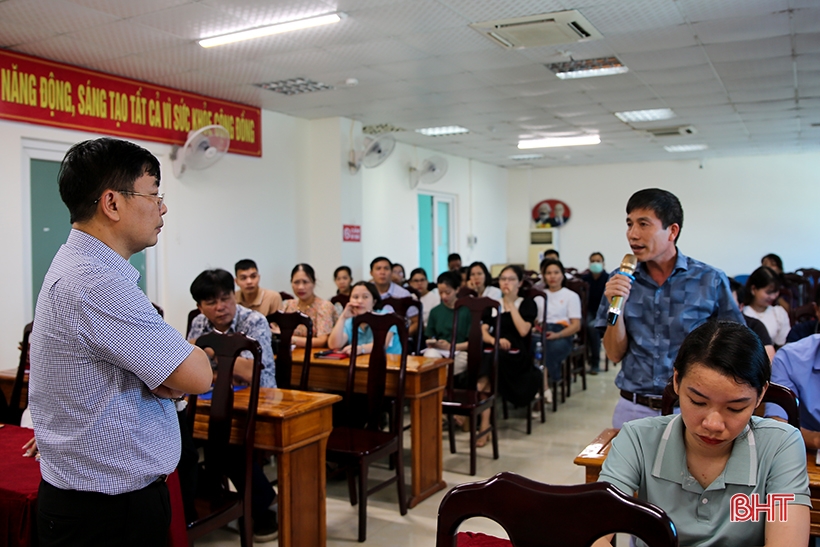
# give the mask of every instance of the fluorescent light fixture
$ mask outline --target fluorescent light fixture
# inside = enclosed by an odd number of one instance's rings
[[[544,158],[544,154],[519,154],[515,155],[508,156],[509,159],[517,161],[532,160],[540,159]]]
[[[444,126],[440,127],[436,127],[417,129],[415,131],[426,136],[430,136],[435,137],[469,133],[469,129],[459,126]]]
[[[599,135],[587,135],[576,137],[557,137],[537,139],[525,140],[519,141],[518,146],[519,149],[530,149],[556,147],[595,145],[601,142]]]
[[[559,79],[574,79],[619,74],[628,72],[628,68],[624,65],[615,57],[608,57],[606,58],[601,58],[581,60],[574,60],[567,62],[549,64],[545,66],[553,72]]]
[[[664,146],[664,149],[669,152],[675,153],[680,152],[688,152],[699,151],[707,149],[709,147],[705,144],[682,144],[678,145],[670,145]]]
[[[676,115],[670,108],[664,108],[660,109],[654,109],[630,111],[616,112],[615,116],[625,123],[638,122],[649,122],[670,119],[676,117]]]
[[[298,30],[339,22],[345,14],[339,13],[332,13],[308,18],[285,22],[227,34],[200,40],[198,45],[207,48],[252,39]]]

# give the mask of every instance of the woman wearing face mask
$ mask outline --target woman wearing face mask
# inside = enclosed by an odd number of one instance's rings
[[[588,357],[590,365],[589,374],[596,375],[599,371],[601,344],[601,334],[594,325],[597,313],[609,276],[605,270],[603,254],[599,252],[593,252],[589,258],[589,271],[581,275],[582,280],[588,283],[589,287],[587,306],[587,322],[586,326],[590,353]]]

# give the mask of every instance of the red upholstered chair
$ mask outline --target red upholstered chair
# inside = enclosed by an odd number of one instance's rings
[[[367,368],[367,387],[366,410],[362,415],[354,401],[358,357],[355,352],[351,355],[344,401],[344,424],[333,429],[327,443],[327,460],[338,463],[342,469],[347,470],[351,505],[359,504],[358,542],[364,542],[366,538],[367,512],[367,496],[393,483],[397,483],[400,514],[407,514],[407,499],[405,489],[403,457],[403,441],[404,395],[407,359],[407,329],[404,319],[395,314],[380,314],[366,313],[354,317],[351,347],[356,348],[359,343],[359,325],[367,324],[373,333],[373,344]],[[385,341],[390,328],[396,326],[402,349],[396,386],[396,397],[386,396],[387,368],[387,356],[385,352]],[[395,459],[395,476],[370,489],[367,485],[369,464],[389,456]],[[388,431],[381,431],[380,425],[383,414],[389,408],[392,419]],[[358,496],[354,476],[358,472]]]
[[[208,483],[203,490],[207,495],[196,500],[198,516],[196,521],[188,523],[189,544],[193,546],[195,540],[206,535],[236,519],[240,519],[240,539],[242,547],[251,546],[253,541],[251,510],[251,484],[256,412],[259,397],[262,353],[259,343],[239,333],[221,334],[212,332],[197,338],[196,345],[202,348],[211,347],[215,353],[217,378],[213,390],[209,413],[208,436],[206,451],[204,480]],[[243,436],[244,485],[242,494],[231,491],[228,487],[229,468],[235,460],[230,455],[229,446],[234,403],[233,372],[236,358],[244,350],[251,351],[254,359],[248,406]],[[196,410],[198,396],[190,395],[188,404],[189,420],[193,421]]]
[[[498,336],[492,348],[492,361],[488,391],[480,392],[477,387],[483,357],[485,352],[480,320],[485,310],[489,308],[497,309],[494,332],[498,333],[500,329],[501,306],[498,301],[485,297],[467,297],[456,300],[454,307],[453,333],[458,332],[459,307],[468,307],[471,317],[471,324],[468,336],[467,380],[466,387],[457,389],[454,384],[454,363],[449,364],[447,381],[442,410],[447,417],[451,453],[456,453],[454,415],[468,416],[470,435],[470,475],[476,475],[476,454],[478,438],[490,434],[494,460],[499,458],[495,407],[494,403],[497,389],[498,353]],[[488,429],[476,433],[476,428],[479,416],[486,409],[490,409],[490,425]],[[455,348],[455,336],[451,346],[450,358],[454,360]]]
[[[406,319],[408,311],[412,308],[416,308],[418,312],[418,329],[415,335],[409,337],[410,344],[414,355],[420,355],[424,348],[422,342],[424,329],[423,310],[423,306],[420,301],[412,297],[404,297],[400,298],[392,297],[382,299],[383,306],[391,306],[396,314]]]
[[[769,386],[761,401],[761,405],[768,403],[776,404],[785,410],[787,416],[787,420],[789,424],[798,429],[800,428],[799,413],[799,401],[795,393],[786,387],[775,383],[769,383]],[[672,414],[678,402],[678,397],[675,393],[671,379],[667,384],[663,393],[662,399],[661,414],[666,415]]]
[[[457,529],[465,519],[476,517],[484,517],[497,522],[505,529],[515,547],[588,547],[596,539],[608,534],[620,532],[637,536],[651,547],[678,547],[676,527],[664,511],[656,506],[625,494],[611,484],[600,482],[577,485],[548,485],[508,472],[503,472],[483,481],[458,485],[446,494],[440,505],[438,515],[436,547],[456,547]]]
[[[30,367],[29,355],[30,347],[29,337],[32,331],[33,322],[29,322],[24,328],[17,371],[7,407],[4,412],[0,412],[0,422],[12,425],[20,425],[20,421],[23,413],[27,405],[27,401],[22,401],[22,395],[23,389],[26,384],[25,376]],[[0,392],[0,406],[6,401]]]
[[[277,387],[284,389],[290,389],[307,390],[309,377],[310,359],[312,352],[313,325],[310,317],[299,312],[287,313],[278,311],[266,316],[267,322],[277,324],[280,330],[279,339],[279,350],[276,356],[275,368]],[[304,325],[307,329],[305,350],[301,376],[298,385],[294,387],[291,380],[292,376],[292,362],[291,341],[294,332],[299,325]]]

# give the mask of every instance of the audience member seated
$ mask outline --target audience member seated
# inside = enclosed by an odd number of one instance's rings
[[[492,278],[488,269],[484,263],[478,261],[473,263],[469,266],[466,286],[475,290],[479,297],[488,297],[501,302],[502,298],[502,294],[500,288],[490,285]]]
[[[350,297],[352,283],[353,282],[351,269],[347,266],[339,266],[334,272],[334,281],[337,287],[336,296]],[[344,305],[340,302],[333,304],[336,311],[336,316],[340,315],[344,309]]]
[[[460,254],[456,253],[452,253],[448,255],[448,269],[451,271],[461,271],[462,267],[462,260]]]
[[[392,265],[391,274],[391,278],[392,282],[400,286],[405,287],[406,283],[406,274],[403,265],[396,263]]]
[[[441,303],[432,309],[425,328],[426,348],[423,353],[424,356],[437,358],[444,357],[449,358],[451,343],[453,339],[454,305],[457,299],[457,293],[461,283],[460,275],[455,272],[447,271],[439,275],[437,282]],[[467,369],[467,359],[468,337],[471,324],[471,316],[468,307],[460,307],[459,312],[459,332],[455,335],[456,351],[454,366],[454,375],[462,374]]]
[[[241,289],[235,293],[237,304],[266,316],[280,309],[282,304],[282,300],[279,292],[259,287],[260,277],[256,263],[250,259],[242,259],[235,264],[235,282]]]
[[[743,314],[746,325],[759,337],[770,360],[774,359],[775,351],[774,346],[770,335],[765,325],[756,318]],[[740,310],[742,311],[744,307],[742,303],[745,297],[745,287],[738,282],[733,278],[728,278],[732,295]]]
[[[410,292],[392,281],[392,274],[393,264],[388,258],[381,256],[372,260],[370,266],[370,273],[374,284],[382,299],[390,297],[401,298],[411,296]],[[409,322],[408,335],[413,337],[418,331],[418,309],[414,307],[407,310],[407,318]]]
[[[258,341],[262,350],[262,370],[260,380],[260,387],[276,387],[275,367],[271,344],[271,333],[269,325],[264,315],[237,304],[234,295],[234,280],[228,271],[218,269],[203,271],[192,283],[190,291],[201,313],[193,321],[187,337],[192,344],[202,335],[215,331],[223,333],[241,333]],[[254,537],[256,541],[270,541],[278,536],[278,525],[275,513],[269,509],[276,496],[260,465],[255,464],[253,470],[252,495],[252,510]],[[237,359],[234,370],[234,378],[237,383],[246,384],[250,382],[253,368],[253,358],[250,352],[245,352]],[[237,450],[235,472],[231,479],[235,485],[243,485],[242,454]],[[214,356],[213,349],[207,347],[205,351],[212,360]],[[192,438],[185,438],[182,444],[193,443]],[[183,490],[183,497],[194,495]],[[190,437],[191,432],[184,428],[183,432]],[[180,467],[180,476],[188,471]]]
[[[799,402],[799,416],[802,436],[808,449],[820,449],[820,335],[813,334],[798,341],[786,345],[777,352],[772,363],[772,381],[790,389],[797,395]],[[782,421],[787,421],[787,415],[780,406],[768,403],[766,407],[766,416]]]
[[[581,302],[578,294],[564,286],[565,278],[564,266],[560,261],[547,259],[544,270],[544,276],[547,286],[547,299],[546,336],[546,364],[548,376],[556,381],[560,381],[562,377],[562,363],[571,353],[573,346],[572,337],[581,329]]]
[[[589,291],[587,305],[587,324],[582,328],[586,328],[589,351],[588,357],[590,366],[589,374],[594,375],[598,373],[600,369],[601,333],[594,325],[598,309],[603,298],[606,283],[610,275],[605,271],[604,256],[599,252],[593,252],[589,258],[589,267],[588,272],[581,275],[581,279],[589,285]]]
[[[381,310],[381,299],[376,288],[372,283],[361,281],[354,284],[351,290],[350,300],[337,320],[328,339],[328,344],[330,348],[350,355],[355,350],[350,345],[353,335],[352,325],[353,317],[370,312],[381,314],[387,313]],[[356,350],[357,355],[370,354],[373,346],[373,333],[368,325],[362,324],[359,328],[358,344]],[[385,353],[401,355],[402,350],[397,330],[394,326],[389,330],[385,345]]]
[[[316,280],[314,270],[310,265],[302,263],[296,265],[291,272],[291,284],[296,298],[285,301],[282,311],[286,313],[300,312],[310,317],[313,323],[313,332],[312,347],[326,347],[329,336],[336,318],[335,309],[331,303],[316,296],[314,292]],[[292,343],[298,347],[305,347],[307,330],[303,325],[299,325],[294,332]],[[275,324],[273,328],[274,332],[278,332],[278,328]]]
[[[487,310],[482,327],[483,339],[486,344],[494,344],[495,338],[499,337],[498,378],[498,393],[515,406],[528,405],[539,391],[541,384],[541,372],[535,367],[530,349],[530,332],[535,322],[537,307],[533,299],[519,297],[518,293],[522,286],[524,278],[524,272],[519,266],[509,265],[502,270],[499,276],[499,282],[502,293],[502,313],[500,323],[500,332],[493,332],[492,310]],[[478,384],[479,390],[483,390],[487,384],[493,354],[485,352],[482,375]],[[489,410],[482,412],[480,430],[486,429],[489,424]],[[488,441],[487,437],[483,437],[481,447]]]
[[[428,322],[431,310],[441,302],[437,287],[429,291],[429,281],[426,272],[423,268],[416,268],[411,273],[409,283],[410,288],[416,291],[423,308],[423,319],[425,326]]]
[[[777,254],[771,253],[761,258],[761,265],[768,267],[774,271],[778,278],[781,288],[786,285],[782,259]],[[787,313],[790,311],[790,307],[785,298],[778,296],[777,303],[779,305],[785,309]]]
[[[796,342],[811,335],[820,332],[820,286],[815,293],[815,298],[812,304],[815,315],[815,319],[802,321],[797,322],[791,329],[786,339],[786,343]]]
[[[787,311],[782,307],[775,304],[780,290],[781,284],[776,272],[765,266],[761,266],[752,273],[747,280],[745,289],[743,314],[761,321],[766,327],[775,346],[780,347],[786,343],[786,338],[790,329],[790,323]]]
[[[685,339],[674,362],[673,384],[680,401],[680,414],[645,418],[626,422],[613,441],[598,479],[614,485],[630,496],[634,494],[664,510],[676,524],[682,546],[723,545],[762,545],[803,546],[809,541],[811,504],[804,444],[799,432],[789,425],[752,415],[761,400],[771,377],[771,367],[760,340],[744,325],[732,322],[709,321],[692,331]],[[737,494],[758,496],[761,503],[771,502],[770,494],[784,494],[794,498],[788,501],[786,519],[780,517],[780,511],[773,511],[772,519],[754,518],[744,522],[731,522],[733,499]],[[594,547],[610,544],[605,540],[599,540]]]

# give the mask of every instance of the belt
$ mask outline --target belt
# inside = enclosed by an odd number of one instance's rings
[[[159,476],[158,476],[156,480],[151,483],[152,484],[162,483],[167,482],[168,475],[161,475]]]
[[[658,396],[650,396],[633,393],[625,390],[620,390],[621,397],[632,402],[649,408],[655,410],[661,410],[662,406],[662,398]]]

